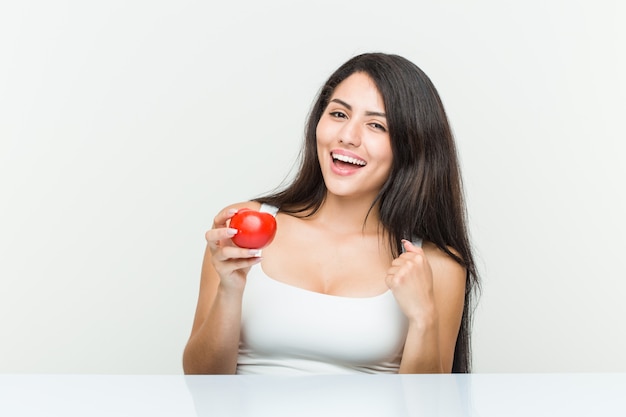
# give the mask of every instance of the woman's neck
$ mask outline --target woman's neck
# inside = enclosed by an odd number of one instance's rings
[[[376,233],[380,232],[379,214],[378,205],[371,206],[371,201],[344,198],[328,195],[317,212],[310,219],[319,222],[321,226],[331,228],[335,230],[348,233],[353,232]]]

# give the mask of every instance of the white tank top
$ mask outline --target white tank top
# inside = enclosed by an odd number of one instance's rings
[[[275,280],[265,274],[261,263],[253,266],[248,275],[243,297],[241,329],[237,374],[280,374],[285,375],[308,374],[376,373],[397,373],[407,332],[408,323],[390,290],[378,296],[357,298],[329,295],[310,291]],[[261,207],[265,211],[275,213],[275,208]]]

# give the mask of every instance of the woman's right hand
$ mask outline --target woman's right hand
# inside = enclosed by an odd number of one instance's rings
[[[230,239],[237,233],[237,229],[228,227],[231,218],[238,210],[234,208],[228,208],[221,211],[214,219],[212,229],[208,230],[205,235],[208,248],[211,254],[211,262],[220,279],[220,285],[224,288],[243,290],[247,274],[251,266],[261,261],[260,250],[254,250],[237,247]]]
[[[251,266],[260,261],[259,252],[238,247],[230,240],[238,231],[229,227],[230,220],[237,210],[246,207],[257,207],[258,203],[249,201],[228,206],[221,211],[214,219],[212,228],[205,233],[207,244],[203,260],[198,301],[191,333],[183,354],[183,366],[186,374],[232,374],[236,373],[241,317],[242,298],[247,276]]]

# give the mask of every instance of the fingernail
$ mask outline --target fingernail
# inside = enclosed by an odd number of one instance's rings
[[[233,228],[229,228],[227,229],[227,233],[229,236],[233,236],[238,233],[238,230]]]
[[[229,209],[227,213],[229,214],[227,215],[233,215],[238,211],[235,209]]]
[[[261,252],[262,251],[258,250],[251,249],[250,251],[249,249],[249,254],[253,256],[259,257],[261,253]]]

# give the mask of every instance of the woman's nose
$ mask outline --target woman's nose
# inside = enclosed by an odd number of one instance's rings
[[[351,121],[346,122],[342,128],[339,133],[339,142],[344,144],[358,147],[361,142],[361,134],[360,130],[358,126],[354,121],[350,120]]]

